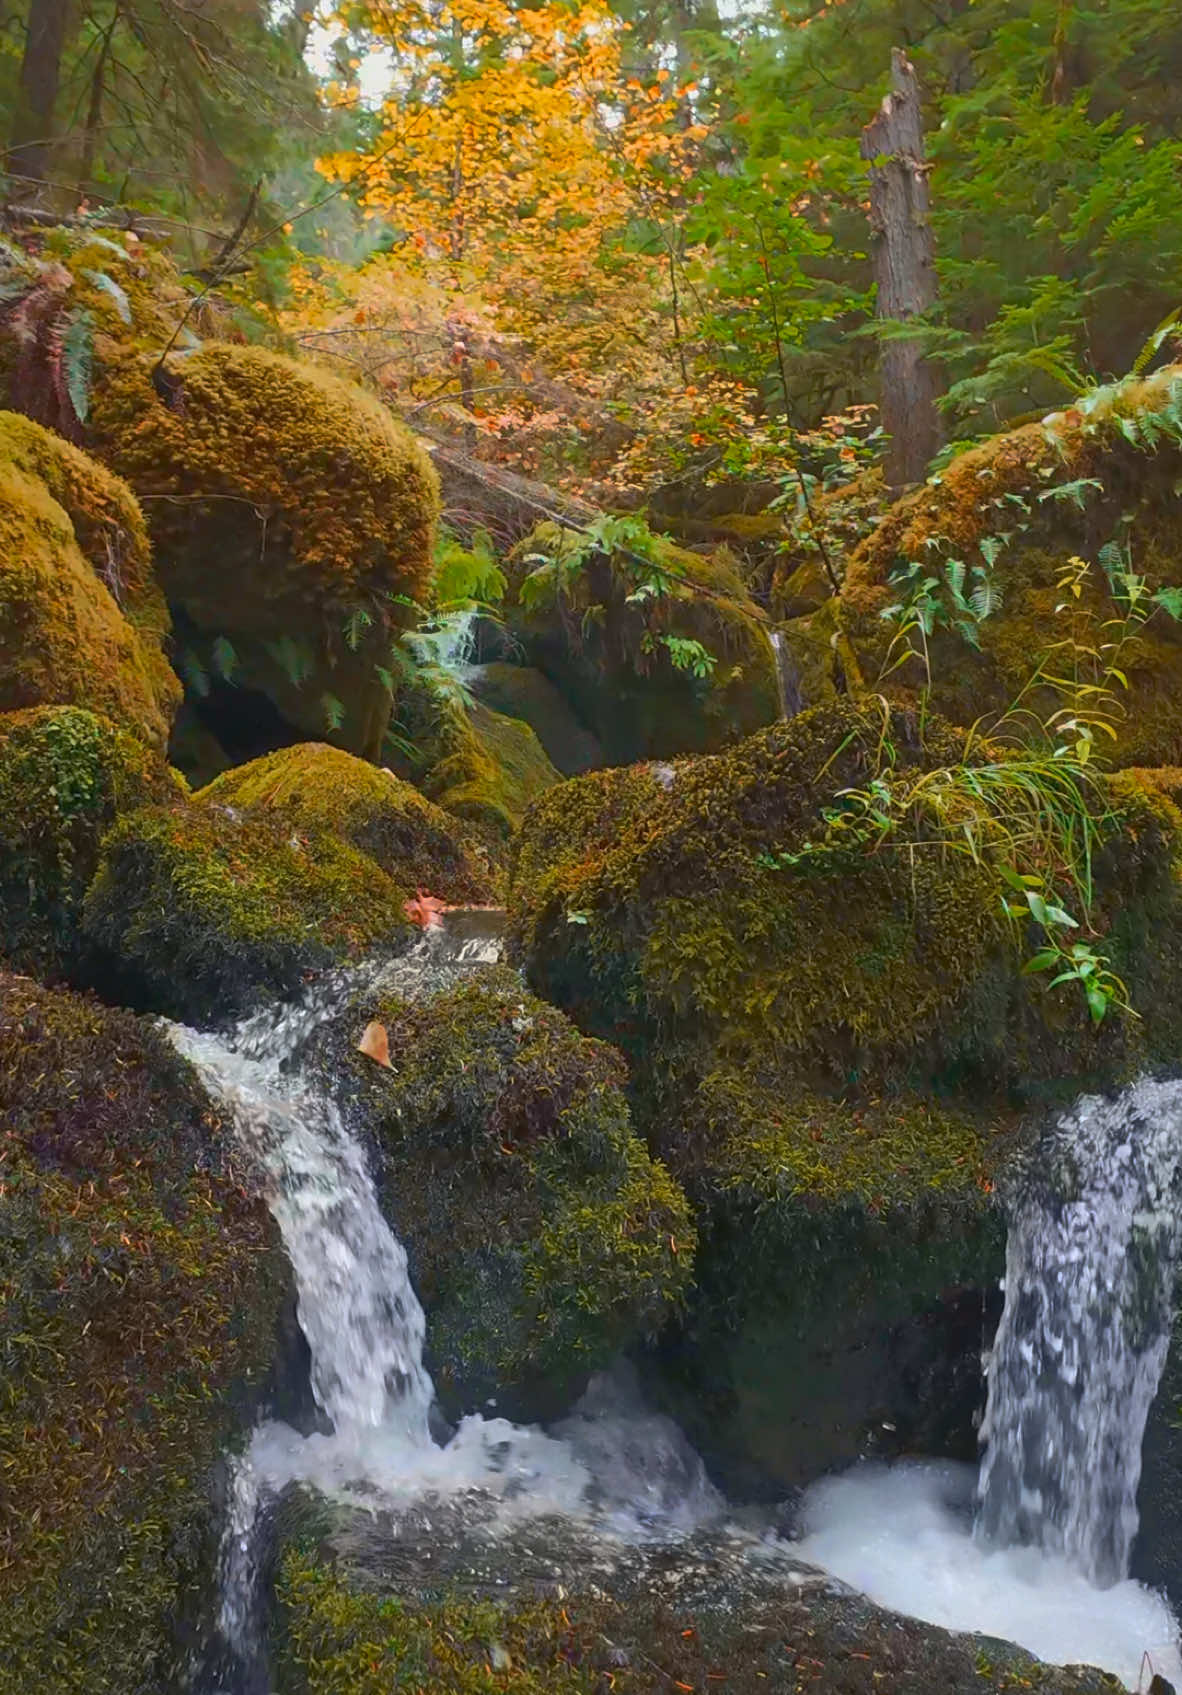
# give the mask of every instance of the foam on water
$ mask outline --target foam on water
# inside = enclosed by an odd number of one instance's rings
[[[1128,1579],[1100,1591],[1062,1555],[1031,1546],[991,1547],[971,1533],[976,1468],[949,1464],[908,1463],[889,1468],[870,1464],[812,1487],[803,1508],[804,1538],[793,1548],[881,1605],[949,1629],[982,1633],[1015,1642],[1039,1658],[1056,1664],[1090,1663],[1114,1673],[1131,1689],[1148,1687],[1147,1665],[1182,1688],[1182,1665],[1177,1646],[1178,1625],[1163,1598]]]

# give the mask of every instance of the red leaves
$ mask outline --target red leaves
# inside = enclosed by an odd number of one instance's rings
[[[450,909],[447,903],[419,887],[415,896],[404,903],[404,910],[409,920],[424,929],[435,928],[442,926],[442,914]]]

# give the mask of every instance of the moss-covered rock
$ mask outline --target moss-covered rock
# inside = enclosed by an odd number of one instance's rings
[[[497,863],[503,863],[507,840],[515,833],[529,804],[561,779],[529,724],[495,711],[452,683],[435,683],[422,672],[411,672],[399,688],[396,729],[386,740],[384,756],[392,767],[409,779],[440,807],[465,823]]]
[[[97,866],[101,840],[117,816],[149,803],[182,800],[185,785],[154,752],[108,720],[76,707],[40,707],[0,716],[0,951],[15,968],[53,976],[74,958],[82,899]]]
[[[547,677],[533,667],[498,661],[474,667],[469,685],[478,699],[493,711],[529,725],[555,769],[565,777],[602,767],[605,757],[596,737],[580,723],[563,695]]]
[[[234,1152],[229,1129],[189,1068],[147,1022],[70,994],[45,990],[20,977],[0,975],[0,1176],[4,1190],[4,1226],[0,1236],[0,1464],[6,1482],[0,1529],[0,1690],[89,1690],[101,1695],[180,1688],[184,1659],[183,1625],[210,1569],[213,1540],[209,1474],[264,1385],[287,1279],[274,1230]]]
[[[1039,939],[1016,932],[1003,912],[997,876],[971,857],[919,839],[908,851],[858,846],[810,855],[840,791],[864,787],[888,768],[894,782],[965,759],[966,733],[907,713],[845,703],[803,714],[715,757],[587,775],[544,797],[527,816],[511,872],[510,913],[513,941],[533,988],[633,1056],[636,1121],[695,1202],[702,1232],[698,1285],[677,1368],[688,1394],[675,1411],[707,1408],[699,1436],[761,1461],[782,1486],[808,1474],[805,1447],[825,1464],[854,1458],[883,1400],[871,1373],[829,1400],[841,1427],[828,1446],[790,1434],[800,1394],[764,1397],[757,1431],[758,1360],[780,1354],[800,1383],[821,1380],[844,1332],[853,1356],[936,1307],[956,1285],[986,1286],[1000,1271],[1001,1232],[990,1193],[1014,1145],[1016,1108],[1043,1106],[1114,1080],[1176,1048],[1182,1031],[1181,906],[1176,870],[1182,822],[1169,787],[1122,773],[1097,800],[1110,840],[1097,862],[1093,924],[1144,1017],[1092,1023],[1077,991],[1048,988],[1021,967]]]
[[[335,700],[333,738],[356,753],[376,754],[390,711],[390,692],[377,670],[387,664],[391,631],[403,618],[399,597],[420,598],[427,584],[438,493],[434,470],[414,438],[370,395],[322,369],[255,348],[211,343],[167,363],[153,380],[147,359],[130,359],[110,373],[95,395],[89,424],[97,451],[129,481],[145,503],[164,589],[200,634],[227,641],[235,657],[235,676],[272,697],[288,721],[314,735],[324,727],[324,696]]]
[[[401,1546],[391,1550],[389,1572],[374,1573],[372,1552],[360,1569],[345,1558],[330,1564],[311,1541],[292,1541],[281,1561],[277,1582],[280,1695],[381,1695],[404,1686],[442,1695],[663,1695],[667,1690],[705,1691],[718,1687],[743,1695],[810,1690],[817,1695],[1013,1695],[1118,1695],[1119,1681],[1093,1669],[1049,1667],[1006,1642],[958,1634],[889,1613],[802,1570],[781,1569],[769,1559],[761,1575],[723,1543],[700,1538],[679,1552],[559,1548],[545,1562],[546,1573],[561,1572],[562,1583],[538,1581],[537,1531],[526,1538],[501,1540],[491,1561],[485,1549],[469,1564],[489,1575],[474,1593],[471,1571],[446,1571]]]
[[[575,573],[562,571],[561,564],[583,540],[577,532],[544,523],[517,549],[510,571],[510,624],[530,658],[570,702],[579,721],[593,731],[610,763],[714,750],[774,720],[780,711],[775,658],[762,618],[725,551],[708,557],[662,542],[657,559],[670,591],[641,605],[632,595],[634,577],[608,554],[598,554]],[[675,666],[660,637],[699,643],[715,661],[712,672],[702,678]],[[560,567],[548,574],[546,593],[522,591],[522,583],[542,558]]]
[[[38,705],[77,705],[98,712],[135,731],[148,745],[163,748],[181,690],[161,651],[169,616],[152,576],[143,521],[130,490],[84,454],[21,416],[0,413],[0,710],[11,711]]]
[[[1036,665],[1055,643],[1076,642],[1084,674],[1090,662],[1082,649],[1116,642],[1124,611],[1112,575],[1128,568],[1141,575],[1149,592],[1182,587],[1182,493],[1182,367],[1170,366],[1139,382],[1123,384],[1074,408],[999,436],[961,455],[922,488],[895,504],[850,558],[841,598],[840,620],[866,687],[911,699],[930,676],[930,705],[956,723],[971,724],[1004,711],[1021,693],[1027,710],[1047,714],[1063,703],[1054,689],[1028,688]],[[1117,661],[1129,684],[1118,713],[1115,759],[1128,764],[1175,764],[1182,760],[1182,624],[1160,610],[1125,642]],[[906,567],[918,562],[949,609],[944,570],[951,559],[989,573],[998,607],[975,628],[979,647],[962,637],[951,609],[931,633],[927,666],[918,657],[899,666],[899,648],[887,653],[899,627],[881,614],[907,597]],[[1091,565],[1079,599],[1060,582],[1073,557]]]
[[[197,802],[272,818],[305,837],[333,832],[371,859],[403,888],[422,888],[452,903],[478,903],[492,898],[491,880],[462,834],[455,818],[391,773],[323,743],[298,744],[226,772],[195,796]]]
[[[193,1023],[229,1017],[263,997],[293,993],[308,972],[345,962],[370,951],[403,946],[412,930],[402,908],[407,894],[368,857],[332,834],[301,839],[273,820],[239,818],[222,806],[149,807],[121,819],[106,837],[96,875],[85,897],[83,929],[128,999]]]
[[[489,1397],[535,1416],[563,1407],[572,1388],[635,1337],[654,1334],[689,1283],[695,1239],[683,1194],[632,1133],[619,1054],[578,1034],[560,1013],[526,993],[513,973],[498,969],[425,1000],[365,999],[338,1028],[325,1061],[336,1079],[344,1077],[379,1152],[382,1205],[409,1254],[414,1284],[428,1312],[430,1365],[444,1403],[453,1413]],[[382,1068],[355,1050],[360,1033],[372,1019],[386,1028],[392,1070]]]
[[[790,525],[775,560],[769,587],[769,605],[774,615],[785,620],[807,616],[832,595],[844,576],[849,557],[877,523],[890,501],[881,472],[877,467],[862,472],[843,485],[812,495],[809,509]]]

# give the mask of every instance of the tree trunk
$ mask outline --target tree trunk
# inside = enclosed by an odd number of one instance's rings
[[[25,43],[20,75],[20,90],[9,140],[9,169],[15,176],[30,179],[35,189],[48,177],[53,133],[53,120],[60,78],[61,64],[71,0],[30,0]]]
[[[879,320],[904,321],[927,310],[935,301],[937,290],[930,219],[929,168],[925,162],[919,90],[914,68],[900,49],[892,50],[892,87],[875,118],[862,131],[861,154],[870,164],[870,220],[877,293],[877,313]],[[881,362],[881,422],[891,440],[883,470],[888,485],[896,491],[922,480],[926,465],[943,441],[936,399],[941,391],[937,375],[916,341],[894,339],[883,342]]]

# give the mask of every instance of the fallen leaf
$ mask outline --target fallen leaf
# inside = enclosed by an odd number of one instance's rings
[[[385,1026],[377,1021],[371,1021],[366,1027],[357,1045],[358,1051],[385,1068],[393,1069],[389,1056],[388,1037]]]
[[[404,910],[408,919],[425,929],[442,926],[442,913],[449,909],[447,903],[419,887],[415,897],[404,902]]]

